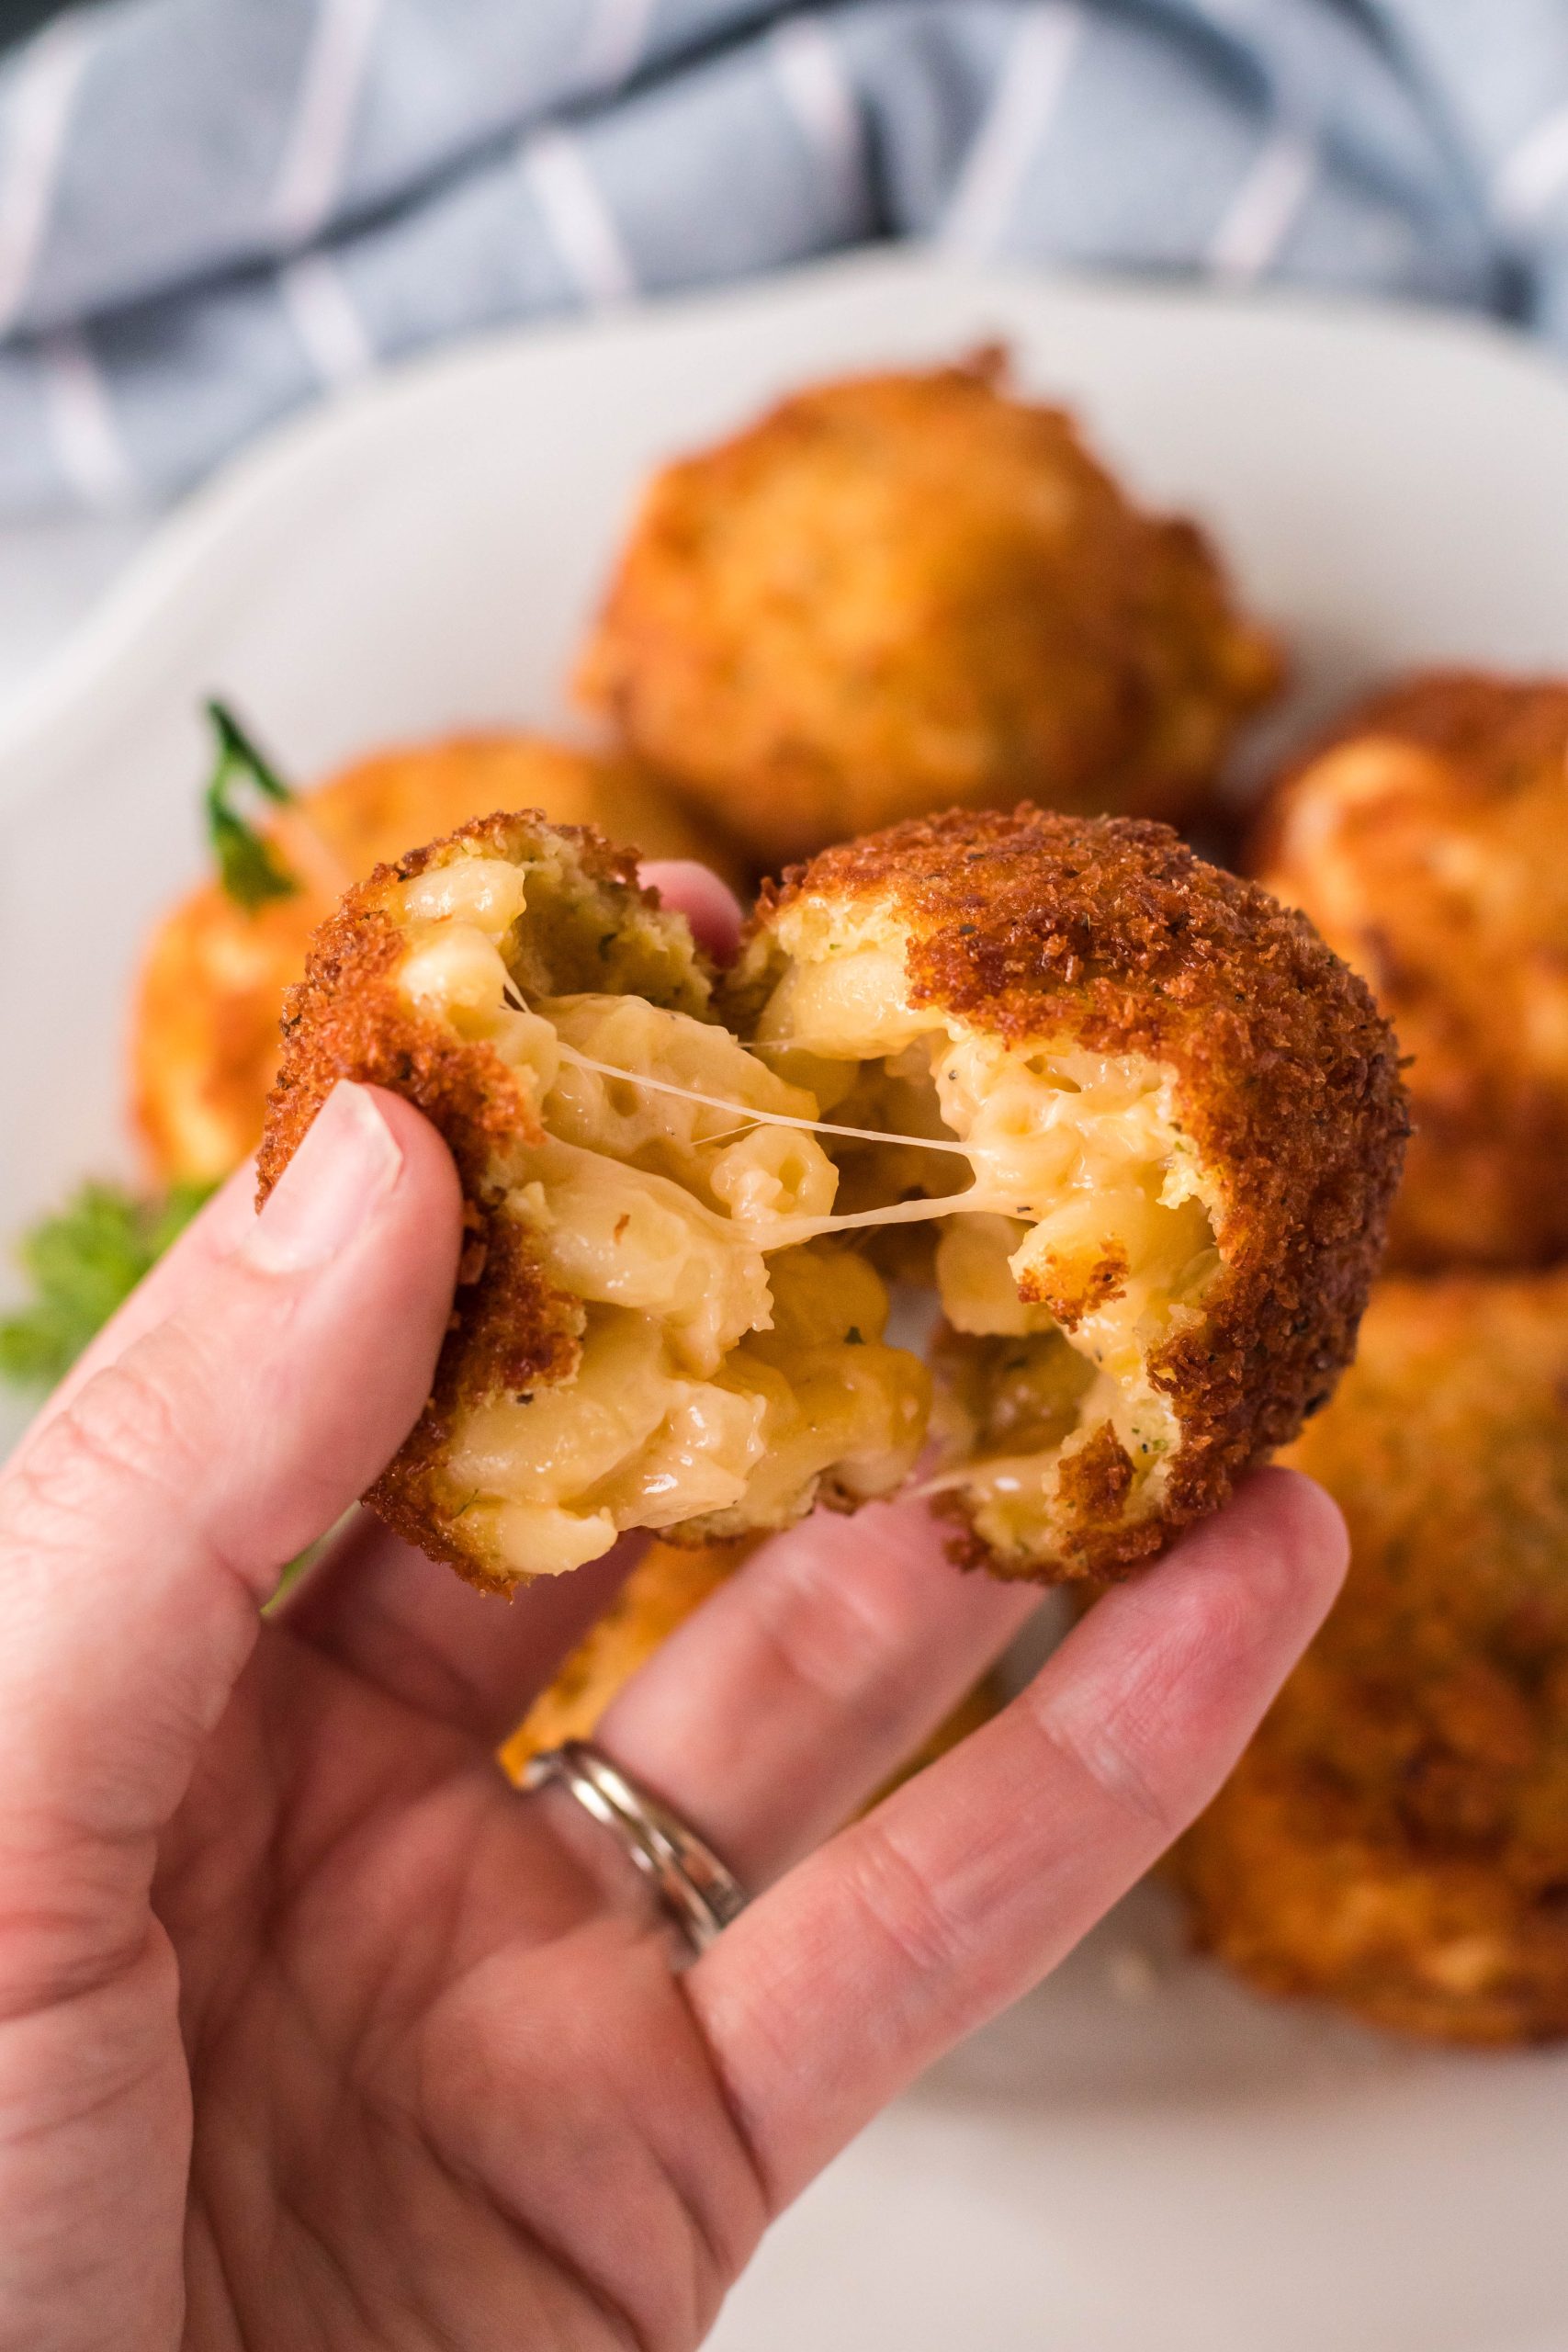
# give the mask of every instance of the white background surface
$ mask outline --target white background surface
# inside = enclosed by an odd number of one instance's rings
[[[59,653],[73,631],[117,581],[154,526],[152,518],[122,521],[86,520],[0,527],[0,728],[53,656]]]
[[[998,330],[1011,335],[1025,381],[1081,403],[1097,441],[1143,491],[1212,520],[1256,605],[1286,626],[1300,664],[1297,713],[1401,662],[1447,658],[1568,667],[1568,388],[1545,363],[1480,327],[1398,315],[1064,286],[900,258],[837,266],[770,289],[504,342],[416,369],[287,431],[183,514],[52,669],[43,654],[139,538],[135,523],[0,535],[0,985],[12,1013],[0,1046],[0,1229],[10,1230],[84,1170],[124,1159],[118,1113],[124,996],[146,921],[197,865],[198,695],[228,690],[298,774],[398,733],[497,719],[560,720],[560,672],[639,476],[653,458],[739,420],[773,391],[832,367],[953,352]],[[953,2056],[853,2148],[776,2231],[718,2327],[720,2352],[1568,2352],[1568,2057],[1439,2054],[1373,2037],[1316,2012],[1266,2007],[1180,1952],[1164,1898],[1145,1889],[1044,1988]]]

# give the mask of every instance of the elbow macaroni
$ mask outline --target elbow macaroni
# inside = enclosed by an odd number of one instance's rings
[[[606,1551],[624,1528],[692,1525],[713,1536],[787,1523],[818,1496],[857,1502],[903,1483],[928,1431],[931,1382],[916,1358],[884,1342],[888,1293],[870,1261],[838,1238],[852,1220],[834,1215],[840,1173],[819,1111],[850,1099],[901,1101],[926,1136],[953,1146],[925,1154],[922,1184],[968,1160],[972,1187],[908,1201],[908,1145],[856,1144],[857,1186],[892,1193],[852,1222],[938,1220],[934,1283],[962,1360],[940,1419],[953,1465],[933,1483],[964,1490],[977,1533],[1003,1554],[1051,1549],[1065,1464],[1108,1427],[1133,1464],[1134,1510],[1157,1508],[1163,1464],[1180,1435],[1172,1406],[1146,1379],[1147,1355],[1196,1305],[1218,1262],[1217,1214],[1175,1114],[1170,1073],[1135,1057],[1099,1057],[1066,1042],[1014,1046],[908,1003],[898,942],[780,927],[790,959],[760,1019],[754,1051],[721,1027],[629,993],[530,993],[513,946],[527,897],[524,872],[502,858],[468,855],[401,885],[400,989],[409,1001],[497,1055],[530,1114],[507,1161],[505,1200],[552,1281],[581,1304],[581,1360],[569,1380],[471,1404],[458,1416],[444,1462],[444,1511],[511,1574],[566,1571]]]

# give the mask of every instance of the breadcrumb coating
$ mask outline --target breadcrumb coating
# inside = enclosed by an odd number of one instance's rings
[[[460,736],[378,752],[308,793],[266,831],[302,888],[250,911],[235,904],[214,880],[191,892],[161,921],[149,941],[137,987],[130,1050],[134,1123],[156,1178],[163,1182],[215,1181],[256,1148],[278,1061],[278,1022],[286,989],[302,978],[310,938],[346,887],[415,842],[437,839],[471,818],[522,806],[541,805],[556,822],[593,822],[611,838],[636,842],[647,857],[697,858],[737,878],[721,843],[629,757],[589,752],[531,736]]]
[[[1345,1593],[1224,1791],[1177,1849],[1171,1867],[1190,1903],[1199,1940],[1265,1990],[1329,1999],[1376,2024],[1431,2039],[1489,2044],[1534,2041],[1568,2034],[1568,1269],[1540,1275],[1461,1274],[1386,1280],[1372,1295],[1358,1357],[1334,1401],[1285,1458],[1328,1487],[1349,1522],[1353,1557]]]
[[[864,830],[952,805],[1006,807],[1023,795],[1065,808],[1183,818],[1202,805],[1238,726],[1276,692],[1282,670],[1277,645],[1240,613],[1212,548],[1190,522],[1143,514],[1086,448],[1069,414],[1008,395],[1003,355],[990,350],[958,367],[837,380],[795,394],[736,437],[667,468],[649,487],[578,673],[581,695],[764,863],[801,855]]]
[[[1465,1263],[1503,1267],[1545,1263],[1568,1250],[1568,682],[1437,671],[1416,675],[1364,702],[1281,781],[1266,808],[1249,863],[1276,894],[1306,912],[1330,944],[1369,980],[1406,1055],[1415,1132],[1392,1226],[1391,1260],[1412,1270]]]

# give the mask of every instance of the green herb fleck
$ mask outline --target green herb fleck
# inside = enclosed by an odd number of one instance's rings
[[[0,1324],[0,1379],[25,1387],[46,1388],[58,1381],[196,1213],[214,1188],[207,1184],[182,1184],[152,1200],[110,1184],[89,1181],[58,1212],[42,1219],[22,1238],[16,1253],[33,1287],[32,1302]]]
[[[865,1344],[862,1331],[858,1326],[851,1326],[846,1336],[846,1344],[860,1346]]]
[[[237,803],[237,797],[246,791],[277,804],[290,803],[296,797],[226,706],[213,699],[206,707],[216,738],[215,760],[204,797],[209,834],[224,892],[241,908],[253,912],[268,900],[296,896],[303,886]]]

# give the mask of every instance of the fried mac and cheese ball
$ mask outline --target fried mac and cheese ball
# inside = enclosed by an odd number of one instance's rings
[[[911,824],[823,856],[769,894],[720,998],[684,924],[635,890],[630,856],[533,814],[472,824],[353,890],[316,939],[305,984],[293,992],[260,1166],[264,1197],[337,1077],[391,1085],[433,1116],[456,1153],[471,1230],[454,1322],[427,1413],[370,1499],[430,1554],[495,1587],[578,1566],[634,1526],[702,1542],[787,1524],[818,1498],[849,1507],[902,1484],[928,1431],[929,1373],[885,1337],[888,1291],[862,1245],[889,1226],[932,1225],[935,1279],[948,1322],[941,1491],[975,1559],[1038,1580],[1118,1573],[1222,1502],[1237,1473],[1293,1433],[1348,1357],[1396,1171],[1404,1119],[1390,1038],[1362,984],[1257,888],[1205,866],[1164,827],[1022,810]],[[854,1206],[840,1207],[840,1159],[855,1174]]]
[[[305,981],[288,999],[283,1058],[259,1162],[264,1197],[338,1076],[396,1088],[432,1117],[454,1149],[471,1232],[434,1396],[418,1427],[369,1498],[396,1528],[483,1587],[569,1569],[608,1550],[622,1529],[653,1527],[700,1542],[790,1523],[821,1496],[848,1505],[901,1484],[925,1434],[930,1378],[914,1358],[881,1343],[887,1293],[872,1268],[829,1238],[836,1171],[809,1125],[817,1104],[748,1053],[714,1013],[711,976],[684,922],[636,887],[636,859],[586,829],[554,827],[537,811],[479,820],[355,888],[317,936]]]
[[[1023,795],[1065,809],[1180,817],[1202,802],[1239,723],[1275,692],[1281,668],[1274,642],[1240,615],[1213,553],[1191,523],[1142,514],[1086,448],[1067,413],[1008,396],[994,354],[964,366],[831,382],[795,395],[733,439],[664,469],[649,486],[579,671],[583,698],[614,718],[627,740],[765,862],[803,854],[866,829],[949,806],[1007,807]]]
[[[1393,1257],[1409,1268],[1544,1263],[1568,1250],[1568,683],[1434,672],[1366,701],[1275,792],[1252,863],[1270,890],[1306,912],[1334,949],[1368,978],[1407,1053],[1415,1133],[1393,1224]]]
[[[296,803],[268,831],[301,888],[249,911],[228,898],[216,879],[194,891],[160,922],[147,947],[133,1012],[130,1056],[135,1123],[157,1177],[164,1182],[218,1180],[240,1162],[257,1143],[277,1062],[279,1014],[286,988],[302,977],[310,938],[348,885],[413,843],[438,837],[469,818],[521,805],[541,804],[558,822],[594,822],[614,838],[634,842],[648,856],[696,858],[724,866],[724,851],[632,760],[595,754],[527,736],[475,736],[388,751],[360,762]]]
[[[1334,1401],[1287,1457],[1334,1493],[1349,1521],[1353,1558],[1344,1595],[1224,1790],[1176,1851],[1175,1865],[1205,1945],[1267,1990],[1329,1998],[1377,2024],[1453,2041],[1509,2042],[1568,2034],[1568,1271],[1541,1275],[1461,1274],[1387,1280],[1372,1295],[1357,1359]]]
[[[1223,1502],[1238,1473],[1294,1433],[1349,1358],[1398,1169],[1405,1119],[1391,1036],[1364,988],[1296,918],[1255,888],[1203,863],[1159,824],[1046,815],[1026,807],[1008,815],[950,815],[827,852],[764,897],[729,990],[744,1035],[840,1123],[953,1136],[964,1160],[930,1153],[930,1192],[943,1201],[965,1181],[964,1206],[942,1217],[933,1272],[946,1321],[940,1425],[951,1460],[935,1483],[997,1573],[1053,1578],[1118,1574]],[[887,1195],[928,1215],[933,1203],[909,1200],[908,1147],[886,1149]]]

